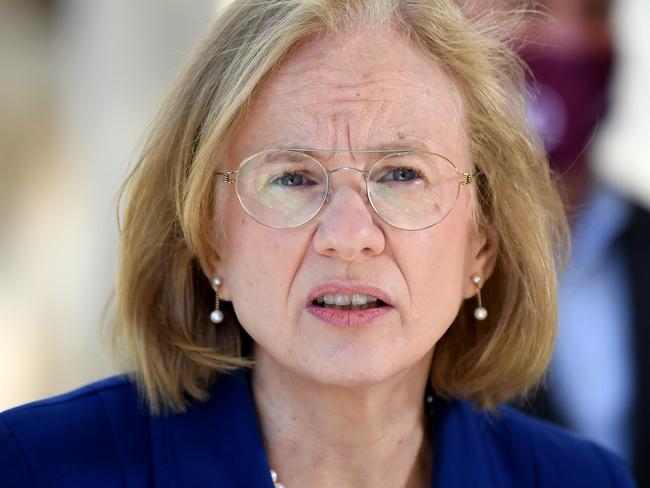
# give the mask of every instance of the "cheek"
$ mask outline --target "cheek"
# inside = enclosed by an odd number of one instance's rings
[[[411,321],[429,328],[434,323],[436,331],[445,330],[453,322],[462,301],[467,241],[462,221],[456,222],[452,219],[448,219],[416,239],[409,240],[409,246],[395,255],[404,257],[399,265],[405,276],[411,298]]]
[[[224,223],[224,231],[227,243],[222,259],[224,285],[241,324],[253,338],[268,329],[268,325],[287,318],[287,295],[301,257],[300,239],[291,238],[291,232],[269,229],[252,220],[235,201],[238,208],[232,208],[230,202],[225,202],[224,215],[228,219]]]
[[[456,255],[448,255],[440,253],[421,260],[412,271],[412,296],[415,318],[422,316],[438,316],[442,319],[450,314],[455,316],[462,297],[462,260]]]
[[[224,240],[220,250],[222,277],[224,281],[224,291],[240,316],[238,309],[247,307],[247,302],[253,297],[257,297],[264,291],[265,285],[262,278],[269,276],[264,268],[265,263],[261,258],[259,250],[262,245],[263,237],[255,227],[253,222],[242,209],[234,193],[234,187],[232,194],[224,198],[223,209],[223,228]],[[265,299],[264,303],[268,303]]]
[[[273,323],[278,314],[282,309],[283,302],[281,293],[282,283],[284,278],[274,263],[283,261],[277,254],[278,248],[264,240],[262,236],[251,233],[238,232],[231,240],[231,252],[225,267],[224,282],[228,287],[229,297],[239,321],[246,331],[258,343],[269,323]],[[243,225],[239,230],[245,230]]]

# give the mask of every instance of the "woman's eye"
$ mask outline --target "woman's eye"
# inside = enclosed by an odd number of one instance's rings
[[[307,185],[311,183],[306,176],[302,174],[298,173],[285,173],[273,179],[272,183],[276,185],[288,187]]]
[[[412,168],[404,167],[400,167],[388,171],[385,175],[380,178],[379,182],[394,181],[409,182],[422,178],[422,174],[417,170]]]

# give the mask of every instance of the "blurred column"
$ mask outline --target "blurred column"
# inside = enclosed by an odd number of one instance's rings
[[[48,6],[36,1],[0,0],[0,409],[12,403],[14,398],[28,399],[43,382],[38,377],[49,367],[47,342],[45,336],[50,322],[46,307],[42,307],[43,287],[38,271],[37,256],[28,257],[21,248],[27,234],[35,235],[38,242],[47,240],[39,231],[38,222],[42,220],[39,200],[55,169],[56,142],[53,136],[53,93],[51,79],[52,63],[48,47],[49,34]],[[26,222],[34,223],[28,232]]]
[[[36,71],[33,78],[45,86],[41,109],[30,110],[34,125],[24,124],[24,143],[35,147],[23,160],[19,178],[3,160],[2,177],[12,193],[11,203],[0,199],[3,231],[0,243],[0,345],[0,409],[69,389],[113,372],[111,362],[101,349],[100,319],[106,301],[111,292],[115,275],[117,240],[115,196],[146,129],[179,68],[214,16],[215,0],[148,0],[130,1],[64,0],[48,3],[47,32],[32,37],[29,33],[23,37],[37,45],[40,56],[20,57],[10,67],[25,70],[21,63]],[[17,84],[0,86],[7,99],[16,98],[11,91],[26,83],[24,75]],[[45,118],[47,130],[39,130],[39,117]],[[24,108],[18,100],[14,113],[21,114]],[[11,49],[20,51],[24,46],[14,42]],[[3,16],[9,26],[17,20]],[[25,13],[26,25],[34,21]]]
[[[598,170],[605,179],[650,207],[650,89],[650,37],[647,32],[650,21],[650,2],[646,0],[619,0],[614,3],[614,31],[619,55],[613,83],[611,109],[599,135],[595,142],[595,160]]]

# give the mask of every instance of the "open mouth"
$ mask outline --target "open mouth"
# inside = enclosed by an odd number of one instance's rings
[[[355,294],[326,294],[316,298],[312,303],[314,305],[318,307],[333,309],[344,311],[358,311],[371,309],[386,306],[386,303],[371,295]]]

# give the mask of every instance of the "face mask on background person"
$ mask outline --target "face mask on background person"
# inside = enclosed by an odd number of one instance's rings
[[[606,114],[607,108],[609,82],[614,60],[612,49],[605,52],[582,52],[534,46],[525,48],[520,54],[529,66],[534,78],[529,78],[529,114],[546,147],[552,167],[561,174],[576,165],[586,164],[585,155],[596,130]]]

